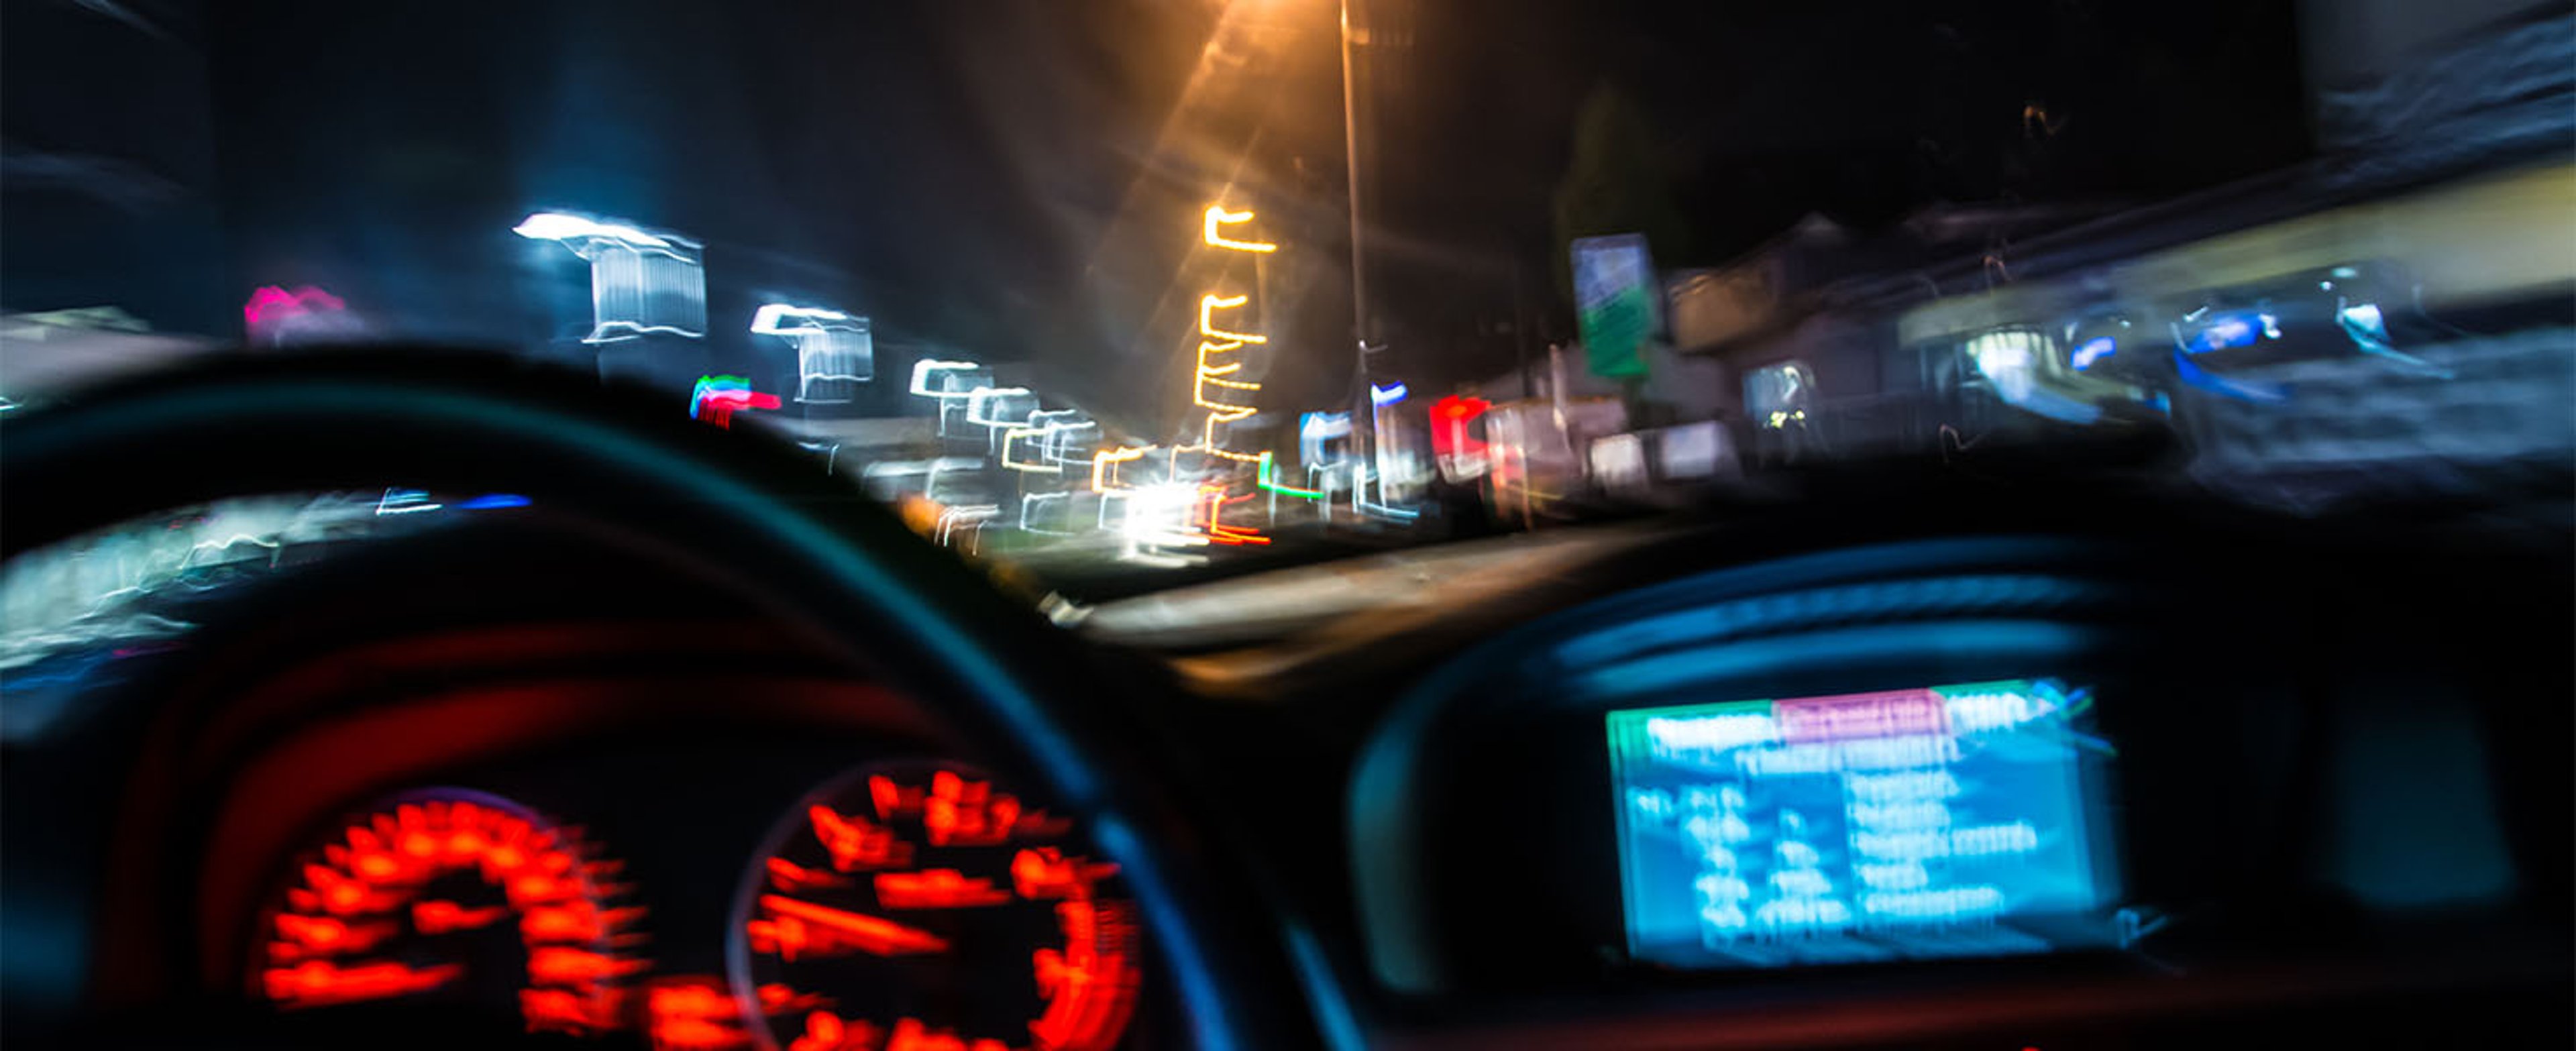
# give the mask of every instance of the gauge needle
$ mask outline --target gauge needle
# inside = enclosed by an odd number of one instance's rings
[[[947,940],[929,932],[884,919],[814,904],[773,894],[760,896],[759,905],[775,915],[789,917],[831,930],[846,937],[854,947],[881,956],[944,952],[950,947]]]

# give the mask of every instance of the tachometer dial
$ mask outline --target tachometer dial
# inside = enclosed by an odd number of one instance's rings
[[[828,783],[802,800],[776,831],[750,873],[735,915],[731,959],[737,993],[771,1051],[885,1051],[906,1047],[955,1051],[1100,1051],[1115,1046],[1128,1025],[1140,984],[1140,935],[1134,904],[1122,893],[1117,865],[1098,859],[1073,837],[1071,823],[1027,804],[982,773],[951,763],[908,763],[869,768]]]
[[[256,993],[289,1010],[391,998],[462,1002],[515,1000],[530,1029],[596,1033],[623,1025],[626,980],[651,967],[638,954],[643,908],[618,905],[625,890],[614,882],[620,864],[600,858],[575,830],[558,827],[507,799],[462,790],[436,789],[400,795],[353,819],[330,840],[302,858],[263,926],[255,970]]]

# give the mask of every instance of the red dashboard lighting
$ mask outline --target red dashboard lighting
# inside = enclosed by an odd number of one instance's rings
[[[530,1028],[593,1033],[623,1025],[617,981],[649,969],[649,962],[619,955],[615,947],[637,940],[628,930],[645,916],[641,908],[605,909],[597,903],[620,890],[602,881],[618,869],[614,862],[586,861],[577,835],[554,829],[504,802],[441,796],[396,804],[353,823],[298,871],[299,879],[285,891],[263,954],[275,966],[261,973],[261,992],[282,1006],[297,1007],[414,995],[454,984],[466,974],[463,962],[420,966],[369,956],[438,953],[446,939],[493,927],[513,916],[529,962],[519,1001]],[[471,901],[476,892],[451,878],[459,873],[479,878],[500,901]],[[425,897],[432,885],[453,892]]]
[[[1022,806],[1014,796],[993,792],[989,782],[966,780],[954,772],[942,770],[934,775],[928,796],[922,802],[922,823],[930,843],[935,846],[983,846],[1001,843],[1014,832]]]
[[[614,931],[640,920],[646,912],[643,908],[601,909],[588,900],[577,899],[564,905],[532,908],[522,916],[520,927],[523,938],[530,943],[547,942],[595,942],[610,938]]]
[[[818,1010],[807,1015],[805,1032],[788,1044],[788,1051],[875,1051],[877,1032],[873,1026],[861,1020],[843,1020],[830,1011]]]
[[[890,920],[814,904],[778,895],[762,895],[759,900],[761,909],[775,918],[767,922],[753,920],[750,933],[756,951],[777,953],[783,959],[794,959],[798,954],[829,955],[856,949],[879,957],[943,952],[950,948],[946,938]]]
[[[1060,1051],[1106,1051],[1123,1031],[1132,1012],[1142,977],[1132,964],[1137,931],[1131,907],[1123,904],[1099,903],[1084,898],[1061,903],[1057,910],[1065,941],[1064,950],[1040,949],[1033,954],[1033,969],[1041,992],[1049,998],[1043,1015],[1028,1026],[1037,1047]]]
[[[770,885],[776,890],[790,892],[813,889],[839,889],[851,886],[852,882],[849,878],[797,865],[782,858],[773,857],[766,860]]]
[[[1053,848],[1026,848],[1014,855],[1011,867],[1014,886],[1020,896],[1030,900],[1055,899],[1088,899],[1094,884],[1115,874],[1119,867],[1114,863],[1090,863],[1079,857],[1066,858]]]
[[[654,1051],[730,1051],[751,1047],[751,1035],[742,1027],[739,1007],[720,978],[693,976],[659,980],[645,991],[645,1030]]]
[[[442,964],[418,969],[395,961],[346,967],[314,959],[290,968],[271,969],[262,976],[268,997],[292,1008],[394,997],[435,990],[463,976],[462,965]]]
[[[412,911],[414,929],[425,935],[433,935],[460,930],[478,929],[497,921],[509,914],[509,908],[502,906],[496,906],[468,909],[452,901],[433,900],[413,903]]]
[[[881,820],[889,820],[919,812],[925,793],[920,787],[901,785],[888,776],[876,775],[867,779],[871,800]]]
[[[578,1035],[608,1031],[620,1027],[623,999],[612,995],[592,994],[585,995],[562,989],[522,989],[519,994],[519,1002],[528,1032],[560,1032]]]
[[[843,872],[904,866],[910,863],[913,851],[911,844],[902,841],[890,830],[857,816],[842,816],[826,806],[816,805],[809,809],[809,817],[817,838],[831,855],[834,868]]]
[[[802,993],[783,983],[770,983],[758,987],[757,996],[764,1014],[775,1015],[794,1010],[809,1010],[823,1005],[827,1002],[825,997],[815,993]]]
[[[394,925],[387,923],[352,924],[335,918],[306,916],[281,912],[275,918],[275,925],[282,939],[271,944],[271,959],[278,962],[290,962],[310,956],[326,956],[344,952],[364,952],[395,933]]]
[[[884,1051],[1010,1051],[1003,1041],[995,1039],[978,1039],[970,1043],[949,1030],[934,1030],[918,1019],[906,1017],[896,1022]]]
[[[879,904],[886,909],[945,909],[998,905],[1011,900],[1011,892],[997,887],[987,878],[967,878],[956,869],[935,869],[912,873],[884,873],[876,876],[874,882]]]
[[[623,959],[602,953],[566,947],[549,946],[535,949],[529,955],[528,972],[532,980],[540,984],[582,985],[634,975],[649,968],[649,962]]]
[[[765,893],[751,894],[738,915],[747,935],[761,1016],[745,1023],[765,1027],[764,1046],[795,1051],[1106,1051],[1117,1044],[1132,1018],[1142,985],[1142,940],[1134,907],[1116,888],[1121,866],[1073,852],[1073,822],[1045,814],[984,775],[942,762],[879,766],[859,780],[830,782],[799,805],[804,818],[778,831],[756,877]],[[856,874],[862,842],[899,845],[922,863]],[[993,974],[1000,967],[1028,975],[1028,985],[986,996],[956,988],[959,974]]]

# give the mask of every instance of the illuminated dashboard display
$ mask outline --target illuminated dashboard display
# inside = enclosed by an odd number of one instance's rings
[[[1638,960],[1690,968],[1754,968],[2047,952],[2114,941],[2115,879],[2099,791],[2113,748],[2087,731],[2092,692],[2050,680],[2016,680],[1833,696],[1704,704],[1612,712],[1607,716],[1629,953]]]

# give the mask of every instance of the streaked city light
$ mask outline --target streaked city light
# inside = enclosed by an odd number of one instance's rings
[[[1325,495],[1322,491],[1291,487],[1279,483],[1276,478],[1276,468],[1271,452],[1265,451],[1259,454],[1256,478],[1258,487],[1264,490],[1282,495],[1311,500],[1322,499]]]
[[[943,385],[946,377],[953,375],[974,375],[983,373],[984,366],[972,361],[951,361],[926,359],[915,362],[907,392],[912,395],[942,399],[967,397],[973,389],[952,390]]]
[[[1248,223],[1256,217],[1252,211],[1230,212],[1225,210],[1222,205],[1211,205],[1205,213],[1204,228],[1204,242],[1212,246],[1231,250],[1270,254],[1278,249],[1278,245],[1273,243],[1233,240],[1221,236],[1220,227]]]
[[[1091,488],[1093,492],[1105,494],[1117,490],[1127,488],[1116,483],[1114,476],[1117,465],[1134,462],[1142,459],[1153,447],[1147,446],[1099,450],[1093,455],[1092,464]]]
[[[873,343],[869,319],[826,308],[770,303],[757,308],[750,326],[751,333],[785,338],[798,349],[799,373],[797,401],[810,404],[845,404],[855,399],[856,385],[873,379]]]
[[[702,377],[694,384],[690,398],[690,414],[692,418],[729,429],[733,412],[744,409],[777,409],[782,401],[777,395],[754,392],[746,378],[732,375],[711,375]]]
[[[666,334],[701,339],[705,334],[705,279],[697,242],[673,234],[649,232],[629,224],[606,222],[566,213],[542,212],[533,214],[512,230],[525,238],[556,241],[591,265],[594,315],[592,332],[583,341],[596,344],[622,341],[650,334]]]
[[[614,241],[637,247],[668,249],[683,246],[695,248],[695,244],[682,239],[650,233],[629,225],[603,222],[565,213],[539,212],[529,216],[512,231],[525,238],[569,242],[594,239]]]
[[[1221,296],[1211,293],[1201,297],[1199,312],[1199,334],[1209,340],[1238,343],[1261,344],[1267,342],[1267,336],[1257,333],[1228,331],[1214,326],[1213,312],[1220,309],[1231,310],[1243,307],[1249,302],[1249,295]]]

